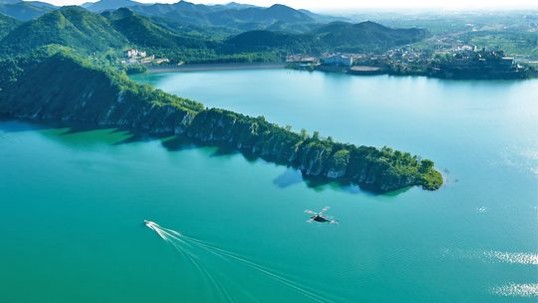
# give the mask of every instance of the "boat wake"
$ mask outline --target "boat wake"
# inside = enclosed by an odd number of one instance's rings
[[[194,248],[203,250],[209,253],[227,261],[232,261],[243,265],[262,274],[271,279],[293,290],[314,302],[324,303],[329,302],[333,302],[319,292],[283,276],[282,274],[274,270],[259,264],[235,253],[218,247],[207,242],[184,235],[171,229],[165,228],[152,221],[145,220],[144,223],[147,227],[155,232],[162,239],[173,246],[186,260],[204,276],[221,296],[228,302],[238,302],[222,283],[217,279],[200,263],[200,259],[193,251]]]

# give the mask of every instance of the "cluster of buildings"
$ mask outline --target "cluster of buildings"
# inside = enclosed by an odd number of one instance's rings
[[[305,68],[309,67],[326,66],[347,67],[351,67],[354,63],[354,59],[356,55],[336,53],[337,54],[324,54],[320,57],[313,56],[309,55],[296,55],[288,56],[286,60],[287,63],[295,66],[296,67],[301,67]]]
[[[456,65],[464,65],[480,63],[483,64],[492,64],[498,66],[510,68],[510,67],[514,66],[514,57],[510,57],[506,56],[502,50],[486,50],[484,47],[481,51],[471,50],[465,50],[457,52],[453,55],[453,60],[451,60],[451,64]]]
[[[471,77],[478,78],[482,77],[503,78],[518,77],[523,67],[516,63],[513,57],[505,56],[504,52],[500,50],[477,49],[475,45],[459,45],[449,50],[429,50],[420,48],[406,47],[392,49],[382,54],[355,54],[327,53],[318,57],[309,55],[296,55],[287,57],[287,62],[294,68],[302,69],[344,72],[367,75],[384,73],[414,75],[438,75],[448,77]]]
[[[334,66],[349,67],[353,66],[354,61],[354,57],[352,55],[338,54],[330,54],[321,58],[321,62],[323,65]]]
[[[332,53],[327,53],[323,54],[319,57],[308,55],[296,55],[288,56],[286,62],[301,67],[315,66],[340,67],[345,67],[350,68],[357,65],[383,65],[390,61],[401,63],[411,63],[426,60],[432,55],[424,53],[421,49],[403,48],[391,50],[383,54],[354,54]]]
[[[129,65],[130,64],[155,64],[159,65],[163,63],[170,63],[169,59],[165,58],[156,58],[155,55],[150,55],[148,56],[147,52],[136,49],[130,49],[126,51],[125,55],[126,59],[122,60],[121,63]]]

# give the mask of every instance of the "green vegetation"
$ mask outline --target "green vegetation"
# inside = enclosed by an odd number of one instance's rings
[[[471,51],[459,52],[451,56],[438,57],[430,65],[437,67],[428,72],[428,75],[444,78],[459,79],[522,79],[532,77],[532,70],[528,68],[520,68],[514,64],[512,58],[506,58],[503,51],[488,51],[484,49],[480,51]]]
[[[129,9],[123,8],[110,13],[102,14],[111,20],[112,26],[126,38],[130,43],[140,47],[151,48],[176,49],[179,48],[193,48],[198,49],[206,47],[204,41],[194,38],[189,37],[185,35],[182,37],[154,23],[150,20],[144,17],[137,15]]]
[[[126,66],[125,67],[125,71],[127,75],[140,74],[144,73],[148,70],[146,66],[142,64],[131,64]]]
[[[422,39],[425,34],[424,30],[411,29],[407,30],[392,29],[370,22],[355,24],[339,22],[320,27],[317,24],[317,30],[299,34],[262,30],[248,31],[228,38],[223,31],[217,29],[213,35],[209,29],[203,30],[178,24],[160,17],[145,18],[126,7],[99,15],[78,7],[63,7],[12,29],[0,42],[0,50],[3,56],[15,56],[51,44],[56,44],[75,49],[88,55],[98,56],[104,52],[117,52],[112,57],[119,58],[122,51],[130,47],[140,48],[157,57],[169,59],[171,64],[183,62],[193,63],[264,62],[283,62],[289,53],[305,53],[320,54],[327,51],[361,50],[366,51],[376,51],[404,43],[408,43]],[[283,6],[274,6],[268,9],[238,10],[241,14],[268,15],[292,22],[303,19],[312,21],[313,17]],[[281,26],[270,26],[275,29]]]
[[[482,31],[470,32],[462,36],[462,39],[472,44],[482,46],[488,48],[496,48],[501,49],[511,56],[529,56],[534,58],[538,58],[538,32],[514,31],[504,31]]]
[[[0,66],[12,66],[8,69],[13,73],[8,77],[4,77],[0,83],[0,113],[10,117],[37,120],[81,123],[93,126],[104,126],[123,127],[136,131],[147,131],[155,134],[179,132],[195,114],[203,109],[202,105],[196,102],[173,96],[147,86],[135,84],[123,73],[92,65],[90,61],[83,59],[70,49],[56,47],[33,53],[30,59],[9,60],[8,62],[0,62]]]
[[[229,52],[252,52],[272,50],[278,50],[284,53],[302,53],[319,54],[326,51],[355,52],[375,52],[386,51],[392,47],[416,42],[426,38],[427,32],[422,29],[393,29],[371,22],[365,22],[354,24],[343,22],[334,22],[320,27],[315,30],[305,34],[294,34],[261,30],[245,32],[226,41],[224,49]]]
[[[277,50],[287,51],[306,52],[312,51],[314,44],[314,36],[306,35],[280,33],[264,30],[256,30],[240,34],[226,41],[226,45],[224,47],[225,51],[230,53],[239,52],[255,52]]]
[[[0,40],[5,36],[11,31],[17,27],[20,23],[16,20],[1,13],[0,14]]]
[[[421,161],[415,156],[390,149],[386,147],[380,150],[373,147],[359,146],[334,142],[330,139],[321,139],[317,133],[310,137],[303,133],[296,133],[267,121],[262,117],[254,118],[221,109],[210,109],[197,114],[188,130],[188,135],[196,140],[204,143],[222,145],[239,150],[248,156],[260,157],[268,161],[291,166],[300,169],[306,177],[311,177],[329,179],[337,179],[360,185],[365,188],[378,192],[385,192],[415,185],[421,185],[426,189],[433,190],[438,189],[442,184],[442,178],[439,172],[434,170],[432,161],[426,160]]]
[[[184,1],[172,4],[137,5],[129,8],[143,15],[148,16],[160,17],[171,21],[182,20],[182,22],[191,25],[201,27],[219,27],[226,28],[232,31],[243,31],[264,29],[268,29],[272,27],[280,27],[280,29],[310,29],[309,25],[316,23],[317,20],[323,19],[323,17],[309,12],[296,10],[286,6],[277,4],[268,8],[248,6],[240,6],[232,4],[216,6],[197,5]]]
[[[49,13],[35,20],[30,21],[23,24],[12,31],[0,42],[0,49],[6,54],[16,55],[31,51],[42,46],[53,44],[57,44],[90,52],[99,51],[104,51],[110,48],[122,48],[129,42],[118,32],[112,27],[107,19],[101,16],[89,12],[84,9],[77,7],[67,7]]]
[[[314,32],[321,42],[323,46],[328,47],[333,46],[335,50],[346,52],[375,52],[384,51],[396,46],[414,43],[423,39],[428,35],[427,30],[415,28],[405,29],[393,29],[374,22],[367,21],[356,24],[342,22],[335,22],[321,27]]]

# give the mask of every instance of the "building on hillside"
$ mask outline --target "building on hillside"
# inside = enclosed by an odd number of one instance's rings
[[[340,54],[336,54],[338,55],[332,55],[322,58],[321,61],[323,65],[338,66],[345,66],[349,67],[353,65],[353,59],[352,57]]]
[[[311,69],[319,65],[319,60],[317,57],[306,55],[293,55],[291,56],[287,56],[286,61],[287,64],[291,67],[298,69]]]
[[[129,49],[126,54],[128,58],[145,58],[147,55],[148,54],[144,51],[140,51],[137,49]]]

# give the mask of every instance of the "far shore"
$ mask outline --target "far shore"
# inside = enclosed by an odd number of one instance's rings
[[[219,63],[217,64],[185,64],[178,66],[171,65],[161,66],[149,66],[147,72],[148,73],[178,72],[188,72],[211,71],[236,70],[248,70],[271,69],[281,69],[286,67],[286,63]]]

